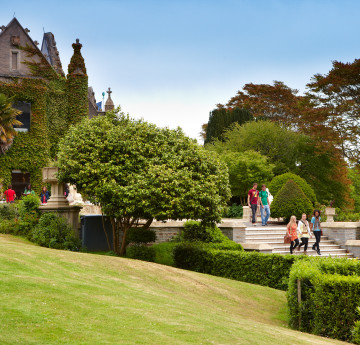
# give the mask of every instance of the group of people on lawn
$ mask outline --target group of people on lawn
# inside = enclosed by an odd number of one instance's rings
[[[319,210],[315,210],[310,223],[307,220],[307,215],[303,213],[301,218],[297,223],[296,216],[291,216],[290,221],[287,225],[287,234],[291,238],[290,247],[291,255],[296,248],[300,251],[300,247],[304,246],[304,254],[307,255],[308,241],[314,234],[315,238],[315,242],[311,249],[316,250],[318,255],[321,255],[319,243],[321,238],[322,229],[321,228],[321,219]],[[248,191],[248,206],[251,208],[252,216],[251,220],[254,225],[256,224],[256,216],[258,205],[260,208],[262,226],[267,226],[270,215],[270,204],[269,199],[270,193],[265,184],[262,185],[260,193],[257,189],[257,183],[253,183],[253,188]],[[299,242],[299,238],[301,239],[301,243]]]

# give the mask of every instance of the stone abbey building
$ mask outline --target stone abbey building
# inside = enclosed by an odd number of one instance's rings
[[[29,34],[30,30],[23,28],[17,19],[13,18],[7,26],[0,26],[0,92],[12,98],[14,106],[23,112],[18,118],[24,125],[17,128],[18,135],[14,139],[12,146],[4,155],[0,155],[0,187],[11,183],[17,194],[21,195],[25,185],[31,183],[34,190],[40,192],[42,181],[42,168],[46,166],[56,158],[58,142],[72,124],[79,122],[85,117],[92,117],[104,113],[97,108],[93,89],[88,87],[88,78],[84,60],[81,54],[81,44],[78,39],[72,45],[74,52],[69,65],[67,74],[65,75],[61,62],[54,35],[50,32],[44,34],[40,49],[38,41],[33,41]],[[112,104],[109,91],[109,98],[106,104]]]

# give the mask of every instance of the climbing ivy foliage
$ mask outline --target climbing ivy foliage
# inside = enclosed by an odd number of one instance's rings
[[[70,124],[74,124],[79,122],[88,115],[88,101],[87,97],[88,89],[88,77],[86,73],[85,63],[80,51],[82,46],[80,43],[75,43],[71,46],[74,48],[74,53],[71,59],[70,63],[68,67],[68,72],[66,84],[67,85],[68,105],[68,113],[69,115],[68,120]]]
[[[69,74],[67,79],[63,76],[57,73],[37,49],[28,45],[18,48],[25,52],[28,61],[22,63],[27,65],[32,74],[32,78],[13,78],[11,83],[0,81],[0,92],[9,97],[13,97],[14,102],[20,101],[31,103],[31,118],[30,131],[26,133],[21,132],[15,137],[12,145],[5,155],[0,156],[0,180],[4,187],[11,182],[11,170],[19,170],[30,173],[32,186],[36,193],[40,193],[42,182],[42,168],[48,165],[57,155],[59,141],[66,133],[70,126],[88,115],[87,84],[87,78],[84,60],[76,44],[74,44],[74,55],[69,66],[74,74]],[[79,69],[85,73],[79,74]]]

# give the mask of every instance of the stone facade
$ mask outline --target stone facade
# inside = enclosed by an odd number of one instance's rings
[[[22,27],[15,17],[6,27],[4,26],[1,27],[2,31],[0,34],[0,80],[5,81],[10,79],[13,77],[31,77],[31,72],[28,66],[23,63],[27,60],[25,52],[19,49],[19,46],[29,46],[38,49],[37,45],[33,41],[28,34],[29,30]],[[39,63],[39,58],[35,56],[34,61]]]

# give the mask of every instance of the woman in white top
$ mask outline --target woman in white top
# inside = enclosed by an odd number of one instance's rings
[[[311,231],[310,230],[309,223],[306,218],[307,217],[305,213],[303,213],[302,216],[301,220],[299,220],[298,225],[298,229],[299,238],[301,239],[301,243],[298,248],[299,248],[298,251],[304,244],[304,254],[307,255],[308,240],[312,237]]]

